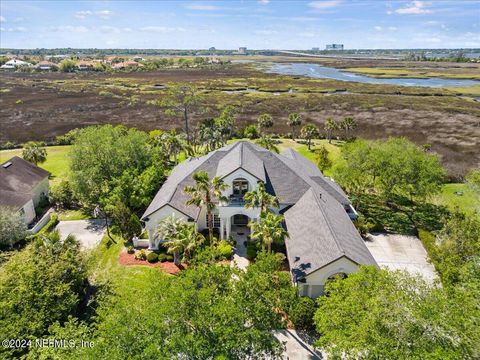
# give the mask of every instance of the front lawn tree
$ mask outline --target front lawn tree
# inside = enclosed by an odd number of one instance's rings
[[[372,267],[362,267],[359,272],[351,274],[345,279],[339,279],[328,282],[326,286],[326,295],[317,300],[319,306],[314,318],[316,329],[321,335],[316,345],[326,351],[331,358],[346,359],[467,359],[476,358],[479,353],[478,345],[480,336],[478,332],[478,319],[479,315],[478,298],[464,289],[450,289],[429,285],[419,277],[413,277],[405,272],[382,270]]]
[[[227,198],[222,194],[228,187],[219,176],[210,179],[206,171],[201,171],[193,174],[192,177],[196,185],[185,187],[184,191],[191,197],[186,204],[189,205],[194,205],[200,208],[205,207],[207,214],[207,223],[209,234],[209,240],[211,245],[213,241],[213,211],[216,207],[215,201],[227,201]]]
[[[469,171],[465,177],[466,182],[469,188],[473,190],[475,192],[480,195],[480,169],[473,169]]]
[[[183,119],[187,143],[191,144],[190,125],[190,116],[195,113],[201,112],[203,108],[202,106],[203,98],[198,89],[198,88],[190,84],[176,84],[168,87],[166,97],[160,101],[160,105],[167,108],[165,112],[169,115],[181,115]]]
[[[5,246],[12,247],[16,243],[21,240],[25,239],[27,235],[27,228],[25,224],[24,220],[22,216],[19,212],[7,207],[2,206],[0,209],[0,246]]]
[[[297,136],[297,132],[296,129],[301,125],[302,121],[300,114],[296,113],[290,113],[288,116],[287,125],[291,127],[292,129],[292,135],[294,140],[295,140]]]
[[[283,216],[268,212],[260,218],[258,222],[250,222],[249,225],[251,229],[251,238],[255,240],[260,240],[262,244],[267,250],[268,253],[271,253],[271,247],[273,243],[279,244],[284,242],[288,234],[283,225],[284,220]]]
[[[329,157],[329,153],[325,146],[321,145],[315,152],[315,159],[318,166],[322,172],[328,169],[332,166],[332,162]]]
[[[307,124],[302,127],[301,132],[301,137],[306,140],[307,140],[308,150],[311,150],[311,143],[312,139],[317,138],[318,138],[319,134],[319,130],[318,129],[315,125],[311,124]]]
[[[162,245],[167,248],[168,253],[173,253],[174,257],[174,262],[178,267],[180,264],[180,254],[184,248],[184,244],[178,235],[184,221],[180,219],[176,218],[174,214],[172,214],[161,221],[158,226],[155,234],[155,238],[166,241]]]
[[[22,151],[22,155],[23,159],[37,165],[45,162],[47,157],[47,151],[43,143],[41,142],[30,141],[30,142],[25,143]]]

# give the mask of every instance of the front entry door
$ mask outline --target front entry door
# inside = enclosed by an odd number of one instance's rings
[[[234,214],[233,221],[233,225],[240,226],[245,226],[248,224],[249,220],[248,216],[239,214],[235,215]]]

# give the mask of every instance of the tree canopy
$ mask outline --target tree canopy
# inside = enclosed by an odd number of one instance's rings
[[[390,138],[385,141],[371,141],[359,140],[346,144],[342,149],[342,161],[338,161],[334,169],[334,177],[345,189],[354,194],[359,194],[371,192],[377,192],[388,198],[395,196],[405,196],[411,200],[418,199],[424,199],[438,192],[445,176],[445,171],[441,165],[439,157],[433,153],[427,153],[405,138]]]

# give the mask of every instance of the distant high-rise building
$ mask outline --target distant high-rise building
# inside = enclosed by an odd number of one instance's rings
[[[239,47],[238,53],[241,54],[246,54],[247,50],[247,48],[245,47]]]
[[[327,44],[326,46],[326,50],[342,50],[344,49],[344,45],[342,44]]]

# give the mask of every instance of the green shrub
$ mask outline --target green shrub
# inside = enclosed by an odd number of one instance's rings
[[[145,250],[142,249],[142,250],[137,251],[135,254],[135,259],[140,260],[145,260],[147,259],[147,255],[145,251]]]
[[[362,237],[364,237],[373,229],[375,225],[367,221],[365,217],[363,216],[359,216],[354,222],[354,224],[357,229]]]
[[[148,254],[146,258],[149,263],[156,263],[158,261],[159,257],[159,255],[153,252],[152,252],[148,253]]]
[[[313,318],[316,310],[316,304],[314,300],[308,297],[300,297],[291,306],[289,314],[290,318],[294,324],[296,329],[309,330],[313,330],[314,328]]]
[[[221,240],[217,245],[218,254],[219,258],[224,259],[229,259],[232,257],[233,253],[233,248],[231,244],[224,240]]]
[[[243,132],[243,136],[250,139],[257,139],[259,136],[259,131],[257,126],[255,125],[250,125],[246,126]]]
[[[127,248],[127,252],[128,254],[132,254],[135,253],[135,248],[134,250],[133,246],[128,246]]]
[[[166,255],[166,261],[171,262],[175,259],[174,258],[173,255],[167,254]]]
[[[258,251],[256,243],[253,243],[251,242],[247,244],[246,253],[246,255],[247,259],[251,261],[255,259],[257,255],[257,251]]]
[[[166,262],[167,260],[167,256],[168,258],[167,254],[163,253],[160,253],[158,256],[158,260],[161,262]]]

